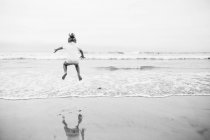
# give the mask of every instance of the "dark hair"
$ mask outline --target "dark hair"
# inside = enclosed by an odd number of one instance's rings
[[[71,42],[77,43],[76,42],[75,34],[73,33],[70,34],[69,32],[69,36],[68,40],[69,44]]]

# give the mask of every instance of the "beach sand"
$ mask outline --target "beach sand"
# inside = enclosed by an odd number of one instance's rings
[[[110,97],[86,98],[60,98],[44,99],[22,100],[0,100],[0,140],[66,140],[67,138],[64,131],[61,114],[65,115],[67,123],[71,126],[76,119],[76,117],[79,113],[83,114],[83,120],[82,125],[85,129],[85,140],[205,140],[210,139],[210,96],[173,96],[175,97],[155,98],[131,97],[112,98]]]

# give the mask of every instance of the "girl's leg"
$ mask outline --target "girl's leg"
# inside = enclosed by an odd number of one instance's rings
[[[79,64],[75,64],[76,72],[77,70],[78,79],[81,80],[82,80],[82,78],[80,74],[80,71]]]
[[[82,140],[84,140],[85,133],[85,129],[83,128],[81,131]]]
[[[63,81],[64,80],[67,74],[67,66],[68,66],[66,62],[63,63],[64,75],[62,77]]]

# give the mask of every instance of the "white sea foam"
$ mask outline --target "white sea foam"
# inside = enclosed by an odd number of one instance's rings
[[[133,60],[138,59],[161,60],[176,60],[195,59],[210,59],[210,53],[170,53],[169,51],[169,53],[147,52],[102,52],[87,52],[85,55],[87,59],[96,60]],[[0,60],[5,60],[22,59],[26,59],[49,60],[47,59],[53,60],[60,59],[64,59],[67,57],[63,55],[64,54],[57,52],[59,53],[53,54],[55,53],[20,53],[15,52],[11,53],[0,53]]]
[[[158,61],[150,60],[122,60],[118,61],[112,60],[97,60],[81,61],[80,63],[83,80],[79,83],[74,67],[68,67],[68,74],[64,82],[61,78],[63,73],[62,64],[62,60],[45,60],[24,59],[18,60],[0,60],[0,98],[7,99],[29,99],[46,98],[69,97],[154,97],[183,96],[189,96],[210,95],[210,61],[206,60],[185,60],[187,61],[177,60],[164,61],[160,60]]]

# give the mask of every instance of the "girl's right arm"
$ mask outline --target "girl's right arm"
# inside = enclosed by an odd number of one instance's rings
[[[54,49],[54,52],[55,54],[58,50],[62,50],[64,48],[62,47],[58,47],[60,48]]]

